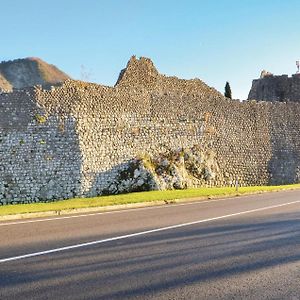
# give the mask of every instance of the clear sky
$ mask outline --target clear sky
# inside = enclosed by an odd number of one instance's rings
[[[188,79],[197,77],[223,93],[226,80],[230,82],[234,98],[246,99],[253,79],[258,77],[262,68],[276,74],[291,74],[296,72],[295,60],[300,59],[300,0],[53,0],[49,1],[37,0],[0,0],[1,15],[0,20],[0,61],[32,56],[39,57],[48,62],[54,64],[75,79],[82,79],[88,75],[89,81],[113,86],[118,77],[119,72],[126,64],[131,55],[150,57],[161,73]]]

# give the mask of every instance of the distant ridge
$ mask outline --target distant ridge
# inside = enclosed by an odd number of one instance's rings
[[[55,66],[45,62],[39,58],[33,57],[28,57],[30,58],[19,59],[3,62],[0,63],[0,91],[11,91],[13,88],[20,89],[31,86],[40,85],[46,86],[55,85],[65,81],[70,78],[69,76],[60,70]]]

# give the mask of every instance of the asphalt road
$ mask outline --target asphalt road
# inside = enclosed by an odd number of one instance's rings
[[[205,202],[178,204],[116,212],[8,222],[0,222],[0,299],[175,299],[288,299],[295,300],[300,299],[300,191],[286,191]]]

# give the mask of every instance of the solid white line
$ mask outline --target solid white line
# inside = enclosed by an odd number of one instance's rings
[[[235,197],[229,197],[231,198],[226,198],[210,200],[203,200],[186,203],[182,203],[166,205],[160,205],[148,207],[136,208],[132,208],[119,210],[100,212],[94,213],[90,213],[78,215],[74,215],[61,217],[57,217],[41,219],[34,220],[18,221],[12,222],[0,223],[0,227],[3,226],[7,226],[23,224],[31,223],[46,222],[60,220],[78,218],[94,216],[102,215],[107,214],[114,214],[130,212],[155,209],[168,208],[180,206],[196,205],[204,203],[213,202],[217,202],[237,199],[239,198]],[[242,195],[243,198],[250,197],[248,196],[253,196],[254,194],[250,194],[252,195]],[[259,195],[260,194],[256,194],[255,195]],[[171,201],[173,200],[168,200]]]
[[[223,219],[232,217],[240,215],[249,214],[255,212],[267,210],[281,207],[294,204],[300,203],[300,200],[296,201],[287,203],[259,208],[240,212],[221,216],[184,223],[153,229],[139,232],[120,236],[99,240],[78,244],[68,246],[59,248],[56,248],[39,252],[31,253],[28,254],[0,259],[0,263],[2,263],[19,260],[27,258],[39,256],[48,254],[70,250],[104,243],[119,240],[125,239],[138,236],[164,231],[183,227],[203,223]]]

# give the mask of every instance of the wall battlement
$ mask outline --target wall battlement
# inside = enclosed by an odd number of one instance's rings
[[[154,156],[171,150],[186,149],[197,146],[214,167],[214,175],[205,181],[192,180],[194,186],[208,185],[221,186],[231,185],[237,176],[242,185],[259,185],[273,183],[280,184],[298,182],[300,177],[300,123],[299,119],[300,107],[299,103],[278,103],[249,101],[241,102],[228,99],[198,79],[184,80],[159,74],[151,61],[145,58],[137,59],[133,57],[121,73],[115,88],[73,80],[67,80],[61,85],[46,91],[39,86],[9,93],[0,94],[0,204],[39,201],[49,201],[79,196],[92,196],[107,193],[129,161],[136,157],[146,155]]]

